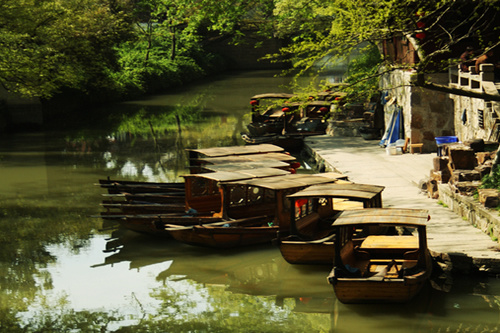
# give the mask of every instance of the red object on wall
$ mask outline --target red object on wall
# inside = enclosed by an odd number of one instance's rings
[[[421,40],[425,38],[426,36],[425,32],[419,32],[421,33],[417,33],[416,36],[415,34],[416,38],[421,39]]]

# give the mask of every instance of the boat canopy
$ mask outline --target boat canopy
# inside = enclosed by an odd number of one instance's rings
[[[290,172],[285,170],[274,168],[258,168],[256,169],[250,169],[235,171],[225,171],[211,172],[196,174],[191,174],[181,176],[187,178],[203,178],[216,181],[223,182],[240,180],[258,178],[269,177],[282,176],[290,174]]]
[[[236,155],[257,154],[267,153],[274,152],[282,152],[285,150],[283,148],[275,145],[269,144],[260,144],[258,145],[236,146],[222,147],[218,147],[198,149],[186,149],[188,152],[206,156],[207,157],[215,157]]]
[[[286,168],[290,167],[290,164],[282,161],[274,160],[264,160],[260,161],[251,161],[240,163],[217,164],[211,165],[208,164],[201,167],[208,171],[216,172],[221,171],[238,171],[248,169],[274,168]]]
[[[215,157],[199,158],[198,161],[209,164],[220,164],[241,163],[258,161],[262,161],[273,160],[278,161],[291,162],[296,160],[296,158],[288,154],[284,153],[280,153],[270,152],[272,153],[267,153],[244,155],[238,155]]]
[[[338,173],[321,173],[319,174],[290,174],[282,176],[257,179],[238,180],[238,181],[224,183],[224,185],[241,185],[261,187],[273,190],[280,190],[308,186],[318,184],[333,182],[347,178],[346,176]]]
[[[339,183],[329,183],[327,184],[314,185],[288,196],[290,198],[320,197],[337,197],[348,198],[352,200],[369,200],[374,198],[380,194],[384,190],[384,186],[362,184],[348,183],[341,184]]]
[[[333,225],[334,227],[338,227],[352,225],[366,225],[370,224],[379,225],[396,225],[410,227],[418,227],[425,226],[430,217],[427,210],[419,209],[380,208],[367,208],[362,209],[343,211]]]
[[[289,93],[264,93],[262,94],[258,94],[251,97],[251,100],[262,99],[289,99],[297,96],[297,95]]]

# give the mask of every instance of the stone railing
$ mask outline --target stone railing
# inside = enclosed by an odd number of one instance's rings
[[[458,87],[465,88],[472,90],[480,90],[486,92],[491,89],[491,86],[494,81],[494,64],[481,64],[479,73],[475,73],[475,66],[469,66],[469,72],[465,72],[461,70],[459,66],[455,68],[450,68],[449,73],[449,80],[450,84]]]

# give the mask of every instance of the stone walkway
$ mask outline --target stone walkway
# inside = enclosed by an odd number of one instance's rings
[[[336,170],[348,176],[352,182],[386,186],[382,194],[384,207],[410,208],[427,209],[431,217],[427,228],[429,249],[436,255],[447,258],[454,263],[456,271],[468,272],[471,265],[494,274],[500,273],[500,259],[499,244],[484,233],[470,224],[451,210],[439,204],[437,200],[430,199],[418,186],[421,181],[428,178],[433,167],[433,159],[437,154],[414,154],[388,155],[385,150],[379,146],[377,140],[365,140],[359,137],[334,137],[325,135],[307,138],[305,142],[310,154],[320,163],[324,162],[327,170]]]

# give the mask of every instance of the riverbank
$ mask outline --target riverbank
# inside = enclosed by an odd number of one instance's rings
[[[334,137],[326,135],[306,138],[305,147],[307,154],[311,156],[322,169],[340,172],[348,176],[350,180],[354,182],[386,186],[382,194],[384,207],[411,208],[427,209],[431,217],[427,228],[428,246],[436,260],[447,270],[453,273],[464,274],[486,273],[492,275],[500,274],[500,245],[488,235],[477,228],[438,200],[429,198],[426,193],[420,189],[420,184],[428,177],[433,166],[433,160],[435,153],[417,154],[388,155],[385,150],[380,147],[377,140],[365,140],[360,137]]]

